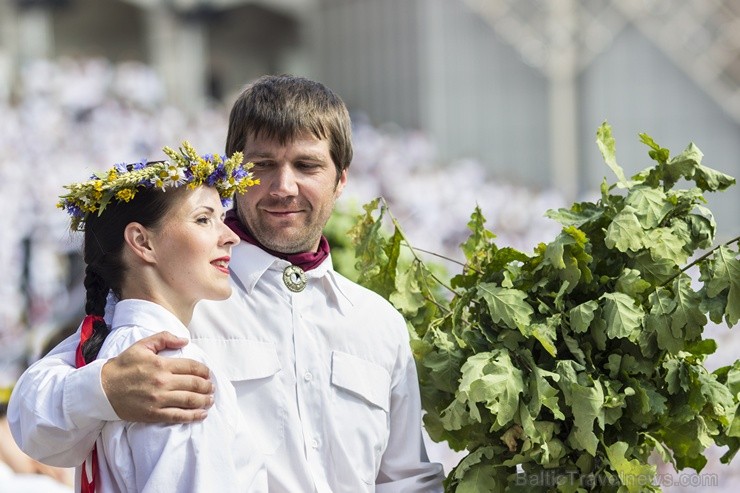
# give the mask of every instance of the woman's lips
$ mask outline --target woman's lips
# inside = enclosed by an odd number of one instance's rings
[[[228,265],[229,265],[230,257],[222,257],[211,261],[211,264],[215,267],[220,271],[226,274],[230,273],[229,272]]]

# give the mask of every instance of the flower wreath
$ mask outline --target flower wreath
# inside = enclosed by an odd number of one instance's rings
[[[127,202],[133,199],[140,188],[161,188],[164,192],[167,187],[177,187],[185,184],[190,190],[204,184],[216,188],[225,207],[229,206],[234,193],[245,193],[249,187],[259,184],[259,179],[254,179],[250,170],[253,166],[252,162],[242,163],[244,154],[235,151],[230,158],[216,154],[208,154],[199,156],[189,142],[185,141],[177,151],[169,147],[164,147],[163,151],[171,160],[116,164],[105,173],[92,175],[89,180],[64,186],[69,192],[61,196],[57,207],[67,211],[71,217],[71,229],[80,231],[84,229],[86,220],[89,214],[97,212],[99,216],[111,201]]]

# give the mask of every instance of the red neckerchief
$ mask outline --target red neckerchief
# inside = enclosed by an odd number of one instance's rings
[[[319,265],[328,257],[330,250],[328,241],[322,234],[317,252],[307,252],[287,254],[268,249],[257,240],[251,234],[238,219],[235,211],[233,209],[226,212],[225,224],[231,228],[241,239],[253,245],[257,246],[266,252],[274,256],[288,261],[306,271],[312,270]]]
[[[81,493],[95,493],[95,484],[98,473],[98,466],[96,446],[92,448],[91,456],[81,465]],[[88,315],[83,320],[80,339],[76,352],[75,362],[77,369],[86,365],[82,352],[83,344],[92,336],[94,321],[103,320],[102,316]],[[87,466],[86,468],[89,459],[91,466],[91,474],[89,480],[87,476]]]

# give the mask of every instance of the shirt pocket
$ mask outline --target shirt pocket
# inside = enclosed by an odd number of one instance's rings
[[[386,369],[376,364],[350,354],[338,351],[332,351],[332,371],[331,380],[333,385],[346,391],[387,412],[389,411],[390,389],[391,377]]]
[[[240,410],[244,417],[249,432],[255,443],[255,447],[264,454],[273,454],[284,442],[287,411],[284,389],[280,382],[282,367],[274,343],[241,339],[222,339],[208,338],[194,340],[208,355],[210,359],[234,386]]]
[[[335,421],[340,428],[339,438],[351,467],[357,472],[365,483],[373,484],[380,466],[380,459],[388,441],[391,377],[389,373],[384,367],[356,356],[339,351],[332,351],[331,383],[334,390],[333,409]]]

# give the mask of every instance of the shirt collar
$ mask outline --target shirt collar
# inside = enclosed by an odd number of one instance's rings
[[[259,279],[271,268],[281,271],[291,264],[287,261],[274,256],[254,245],[243,242],[232,249],[232,257],[230,263],[230,269],[232,273],[232,278],[250,295]],[[352,308],[353,304],[346,290],[342,288],[339,274],[334,271],[330,254],[322,263],[315,268],[306,272],[307,279],[320,279],[334,299],[341,312],[345,315]]]
[[[166,330],[179,337],[190,339],[190,332],[175,315],[162,306],[152,302],[138,299],[125,299],[117,302],[114,309],[111,326],[112,330],[125,325],[135,325],[158,332]]]

